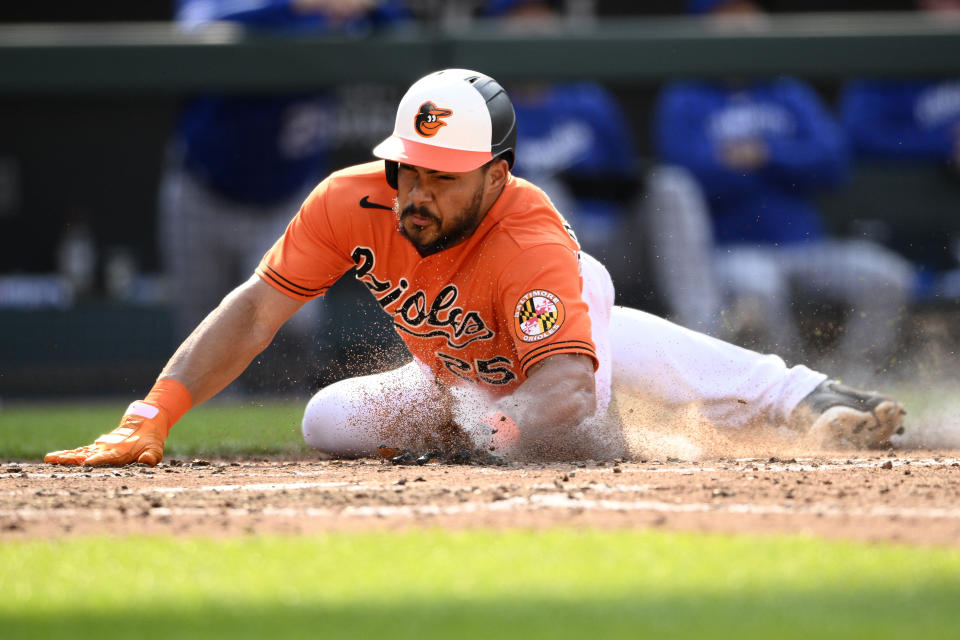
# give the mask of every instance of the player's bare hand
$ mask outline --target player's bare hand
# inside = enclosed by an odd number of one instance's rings
[[[55,464],[101,466],[120,466],[135,462],[144,463],[154,467],[163,457],[164,442],[169,432],[169,421],[163,411],[151,405],[138,401],[130,405],[117,428],[110,432],[99,437],[93,444],[70,450],[57,451],[46,454],[44,462]]]
[[[374,0],[293,0],[292,7],[298,12],[307,14],[312,13],[322,13],[334,21],[349,19],[375,9],[378,3]]]
[[[765,166],[769,159],[769,151],[766,144],[761,140],[755,140],[751,139],[727,143],[721,147],[721,161],[729,168],[744,170],[755,170]]]

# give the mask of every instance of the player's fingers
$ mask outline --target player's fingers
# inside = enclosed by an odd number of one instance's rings
[[[44,455],[44,462],[52,464],[82,464],[76,453],[66,450],[63,451],[52,452]]]
[[[163,447],[155,444],[152,444],[147,446],[145,450],[138,456],[137,461],[141,463],[149,464],[151,466],[155,466],[163,458]]]
[[[133,461],[132,456],[126,451],[122,452],[114,449],[106,449],[87,457],[83,464],[89,466],[121,466]]]
[[[96,452],[95,448],[88,445],[77,449],[56,451],[46,454],[44,458],[45,462],[56,464],[81,465],[87,457]]]

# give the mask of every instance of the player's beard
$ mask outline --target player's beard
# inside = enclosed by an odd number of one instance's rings
[[[483,187],[477,189],[471,202],[454,218],[451,226],[445,230],[441,228],[440,218],[433,212],[426,208],[410,204],[400,211],[398,201],[394,200],[394,209],[399,218],[398,231],[411,242],[422,256],[431,255],[456,245],[465,240],[472,234],[480,222],[483,193]],[[433,240],[426,242],[416,236],[409,234],[404,223],[404,218],[414,214],[430,219],[440,232]]]

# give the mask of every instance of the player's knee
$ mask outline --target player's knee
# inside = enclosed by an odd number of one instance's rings
[[[324,441],[323,433],[326,425],[323,419],[324,413],[324,401],[321,391],[312,397],[305,408],[301,427],[304,440],[307,445],[317,449],[323,449],[322,445]]]
[[[856,278],[859,282],[866,282],[871,286],[881,286],[890,289],[906,290],[911,287],[915,278],[915,268],[910,261],[878,244],[868,240],[853,240],[846,242],[843,246],[849,248],[845,255],[844,266],[850,277]]]
[[[332,455],[343,456],[358,455],[356,439],[349,426],[349,416],[334,385],[321,390],[311,398],[305,409],[301,427],[304,440],[308,446]]]

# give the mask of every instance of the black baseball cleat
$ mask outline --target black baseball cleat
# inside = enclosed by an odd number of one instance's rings
[[[803,399],[792,413],[790,421],[792,425],[806,431],[807,437],[820,446],[828,448],[843,448],[876,449],[890,446],[890,436],[903,433],[903,422],[906,412],[901,403],[890,397],[876,392],[859,390],[846,386],[835,380],[825,380]]]

